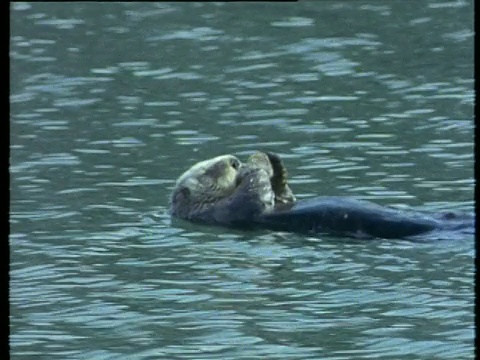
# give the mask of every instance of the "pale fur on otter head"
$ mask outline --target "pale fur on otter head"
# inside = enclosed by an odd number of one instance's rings
[[[237,175],[242,163],[234,155],[223,155],[197,163],[181,175],[178,179],[172,197],[171,201],[174,208],[176,203],[184,201],[200,205],[204,205],[229,196],[234,192],[237,185]]]

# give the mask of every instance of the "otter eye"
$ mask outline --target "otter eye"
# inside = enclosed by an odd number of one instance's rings
[[[236,170],[239,170],[240,166],[240,161],[237,159],[231,159],[230,162],[231,166]]]

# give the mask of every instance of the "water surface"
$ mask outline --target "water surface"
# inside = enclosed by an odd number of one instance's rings
[[[245,232],[172,221],[168,215],[168,198],[176,178],[192,163],[228,152],[244,158],[258,148],[281,154],[289,170],[291,186],[299,199],[317,195],[346,195],[406,209],[474,211],[473,138],[473,2],[421,0],[414,6],[399,1],[383,2],[363,0],[286,3],[11,3],[10,164],[10,342],[12,358],[83,359],[470,359],[474,357],[474,238],[469,236],[424,243],[378,240],[370,242],[269,232]]]

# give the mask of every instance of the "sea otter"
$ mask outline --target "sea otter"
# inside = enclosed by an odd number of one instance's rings
[[[287,182],[287,171],[278,155],[272,153],[256,152],[244,164],[234,155],[223,155],[197,163],[180,176],[171,197],[170,211],[173,216],[195,222],[221,225],[246,229],[256,228],[303,233],[322,233],[361,238],[405,238],[423,234],[437,230],[466,230],[473,233],[475,219],[473,215],[449,213],[443,214],[430,214],[411,211],[402,211],[378,205],[371,202],[344,197],[317,197],[307,200],[297,201]]]

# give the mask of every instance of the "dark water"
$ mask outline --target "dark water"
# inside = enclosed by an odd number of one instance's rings
[[[364,243],[349,240],[268,232],[252,233],[194,225],[168,218],[168,197],[177,176],[195,161],[231,152],[243,158],[258,148],[280,153],[289,169],[292,188],[299,199],[315,195],[348,195],[388,205],[434,211],[441,209],[474,211],[473,142],[473,2],[436,0],[414,2],[369,0],[286,3],[11,3],[10,268],[10,339],[12,359],[466,359],[474,358],[474,236],[422,243],[380,240]]]

